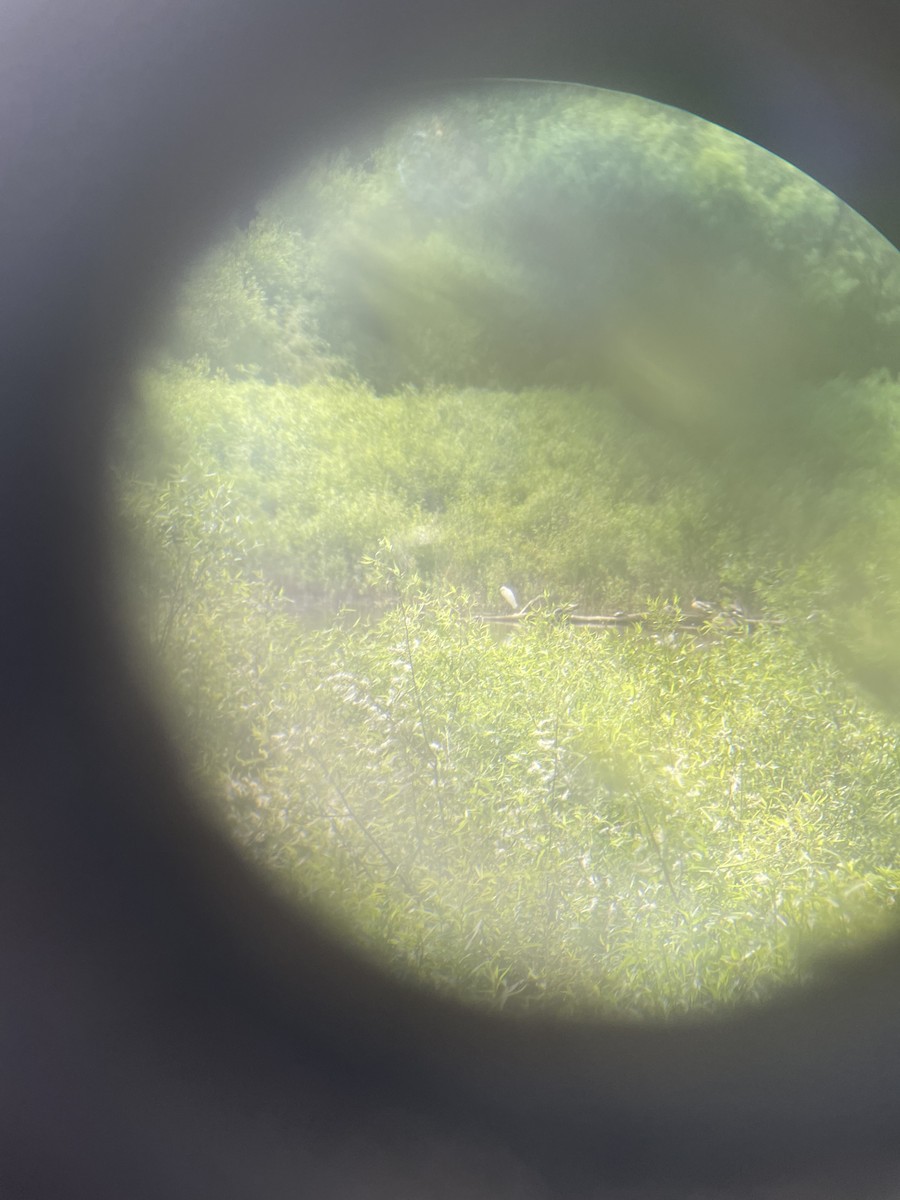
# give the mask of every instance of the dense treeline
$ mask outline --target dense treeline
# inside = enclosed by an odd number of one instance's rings
[[[148,642],[172,669],[191,753],[210,785],[230,795],[229,820],[266,863],[400,965],[469,996],[659,1012],[750,996],[795,973],[810,947],[880,922],[896,896],[897,736],[889,720],[864,703],[838,665],[886,700],[900,586],[892,546],[900,529],[897,420],[900,290],[897,253],[831,195],[765,152],[689,116],[630,97],[573,89],[504,85],[418,108],[288,182],[189,276],[156,359],[142,374],[143,408],[119,470],[122,502],[139,547],[127,577]],[[500,585],[593,609],[648,611],[643,636],[618,638],[564,627],[538,614],[501,640],[470,618],[497,603]],[[735,638],[714,625],[694,639],[673,632],[678,612],[698,596],[782,615],[783,628]]]

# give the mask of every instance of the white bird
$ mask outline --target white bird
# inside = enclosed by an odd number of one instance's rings
[[[499,590],[502,597],[506,602],[514,611],[518,611],[519,607],[518,601],[514,592],[508,585],[502,585]]]

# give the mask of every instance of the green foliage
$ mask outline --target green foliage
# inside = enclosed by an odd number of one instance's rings
[[[202,370],[179,369],[144,376],[144,422],[133,438],[147,446],[139,470],[159,487],[165,478],[227,479],[243,521],[245,562],[301,601],[385,599],[360,565],[387,538],[404,567],[428,580],[464,586],[486,604],[510,580],[532,595],[550,587],[584,603],[636,607],[661,590],[736,591],[754,586],[750,567],[734,571],[735,510],[720,510],[718,478],[603,392],[532,391],[515,394],[471,390],[377,396],[361,384],[332,379],[298,388],[252,380],[209,379]]]
[[[658,419],[692,431],[721,408],[760,401],[772,384],[821,382],[837,373],[864,374],[881,365],[897,371],[900,274],[893,249],[835,197],[779,159],[717,127],[635,97],[593,90],[508,83],[478,88],[454,100],[415,109],[349,155],[341,155],[283,189],[270,208],[281,221],[305,229],[317,248],[322,289],[317,307],[322,334],[378,392],[437,383],[502,389],[544,385],[612,387]]]
[[[300,390],[180,372],[150,378],[147,421],[168,414],[168,439],[121,484],[139,553],[140,616],[170,675],[184,718],[181,736],[210,788],[225,795],[236,835],[294,891],[402,971],[480,1001],[662,1014],[754,997],[803,970],[813,949],[879,927],[896,893],[897,734],[872,713],[803,637],[761,632],[750,638],[724,635],[714,624],[694,638],[676,633],[677,608],[645,601],[647,626],[625,637],[562,626],[537,613],[505,639],[477,620],[472,599],[447,580],[450,569],[489,581],[491,552],[521,580],[528,557],[558,587],[570,571],[603,581],[597,550],[602,546],[630,598],[655,573],[713,578],[728,555],[702,537],[716,493],[694,463],[661,469],[662,445],[607,403],[573,394],[479,395],[469,427],[466,394],[377,398],[356,385],[333,383]],[[380,607],[368,620],[338,615],[316,631],[263,571],[278,546],[327,572],[346,562]],[[439,593],[424,586],[412,568],[427,548],[444,559]],[[800,573],[793,581],[798,617],[815,586]],[[398,532],[398,545],[377,536],[384,527]],[[413,540],[424,526],[433,542]]]
[[[664,633],[621,636],[565,627],[538,616],[502,640],[476,620],[465,595],[424,593],[389,562],[377,568],[396,586],[397,605],[371,625],[303,633],[279,627],[262,607],[244,607],[239,644],[248,661],[221,664],[223,647],[236,644],[223,598],[213,623],[199,624],[171,653],[203,691],[201,709],[229,722],[228,743],[218,737],[209,775],[229,794],[229,818],[239,838],[279,873],[284,888],[316,905],[361,945],[399,970],[473,1000],[661,1015],[759,996],[808,968],[812,950],[842,945],[883,925],[897,892],[898,738],[830,668],[806,656],[785,635],[673,640]],[[232,714],[250,704],[253,719],[239,737]]]
[[[900,873],[897,862],[900,684],[898,333],[900,284],[896,253],[827,193],[771,155],[692,118],[627,96],[509,85],[426,108],[287,184],[248,231],[213,252],[188,280],[161,359],[141,376],[142,410],[125,437],[116,479],[127,538],[125,583],[151,658],[162,667],[181,714],[176,731],[241,842],[297,894],[398,971],[479,1002],[662,1015],[755,998],[809,970],[816,952],[880,930],[893,913]],[[749,637],[723,612],[689,635],[682,622],[694,595],[783,617]],[[486,622],[502,584],[550,602],[500,634]],[[570,627],[557,611],[570,601],[585,609],[645,613],[627,633]],[[850,679],[880,698],[882,710],[866,706]]]
[[[223,372],[236,377],[256,376],[271,381],[282,379],[297,383],[325,374],[335,364],[318,335],[314,307],[317,290],[310,264],[310,252],[299,232],[285,228],[276,221],[258,218],[247,232],[215,247],[190,273],[162,333],[167,354],[175,359],[200,363],[210,373]]]

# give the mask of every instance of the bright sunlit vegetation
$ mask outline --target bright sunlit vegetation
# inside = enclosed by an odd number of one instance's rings
[[[126,583],[149,656],[170,682],[185,751],[247,852],[394,970],[477,1002],[661,1016],[757,998],[806,973],[819,955],[875,933],[895,918],[900,790],[900,255],[835,197],[775,157],[693,117],[636,98],[565,86],[506,84],[419,106],[291,178],[189,274],[158,350],[140,374],[142,408],[124,437],[115,477],[129,536]]]

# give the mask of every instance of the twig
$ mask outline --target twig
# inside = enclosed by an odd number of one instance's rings
[[[312,747],[307,744],[307,752],[312,760],[316,763],[330,785],[338,795],[348,815],[379,854],[393,874],[400,878],[407,890],[418,899],[422,899],[420,894],[401,866],[394,861],[357,813],[344,792],[320,757]]]

